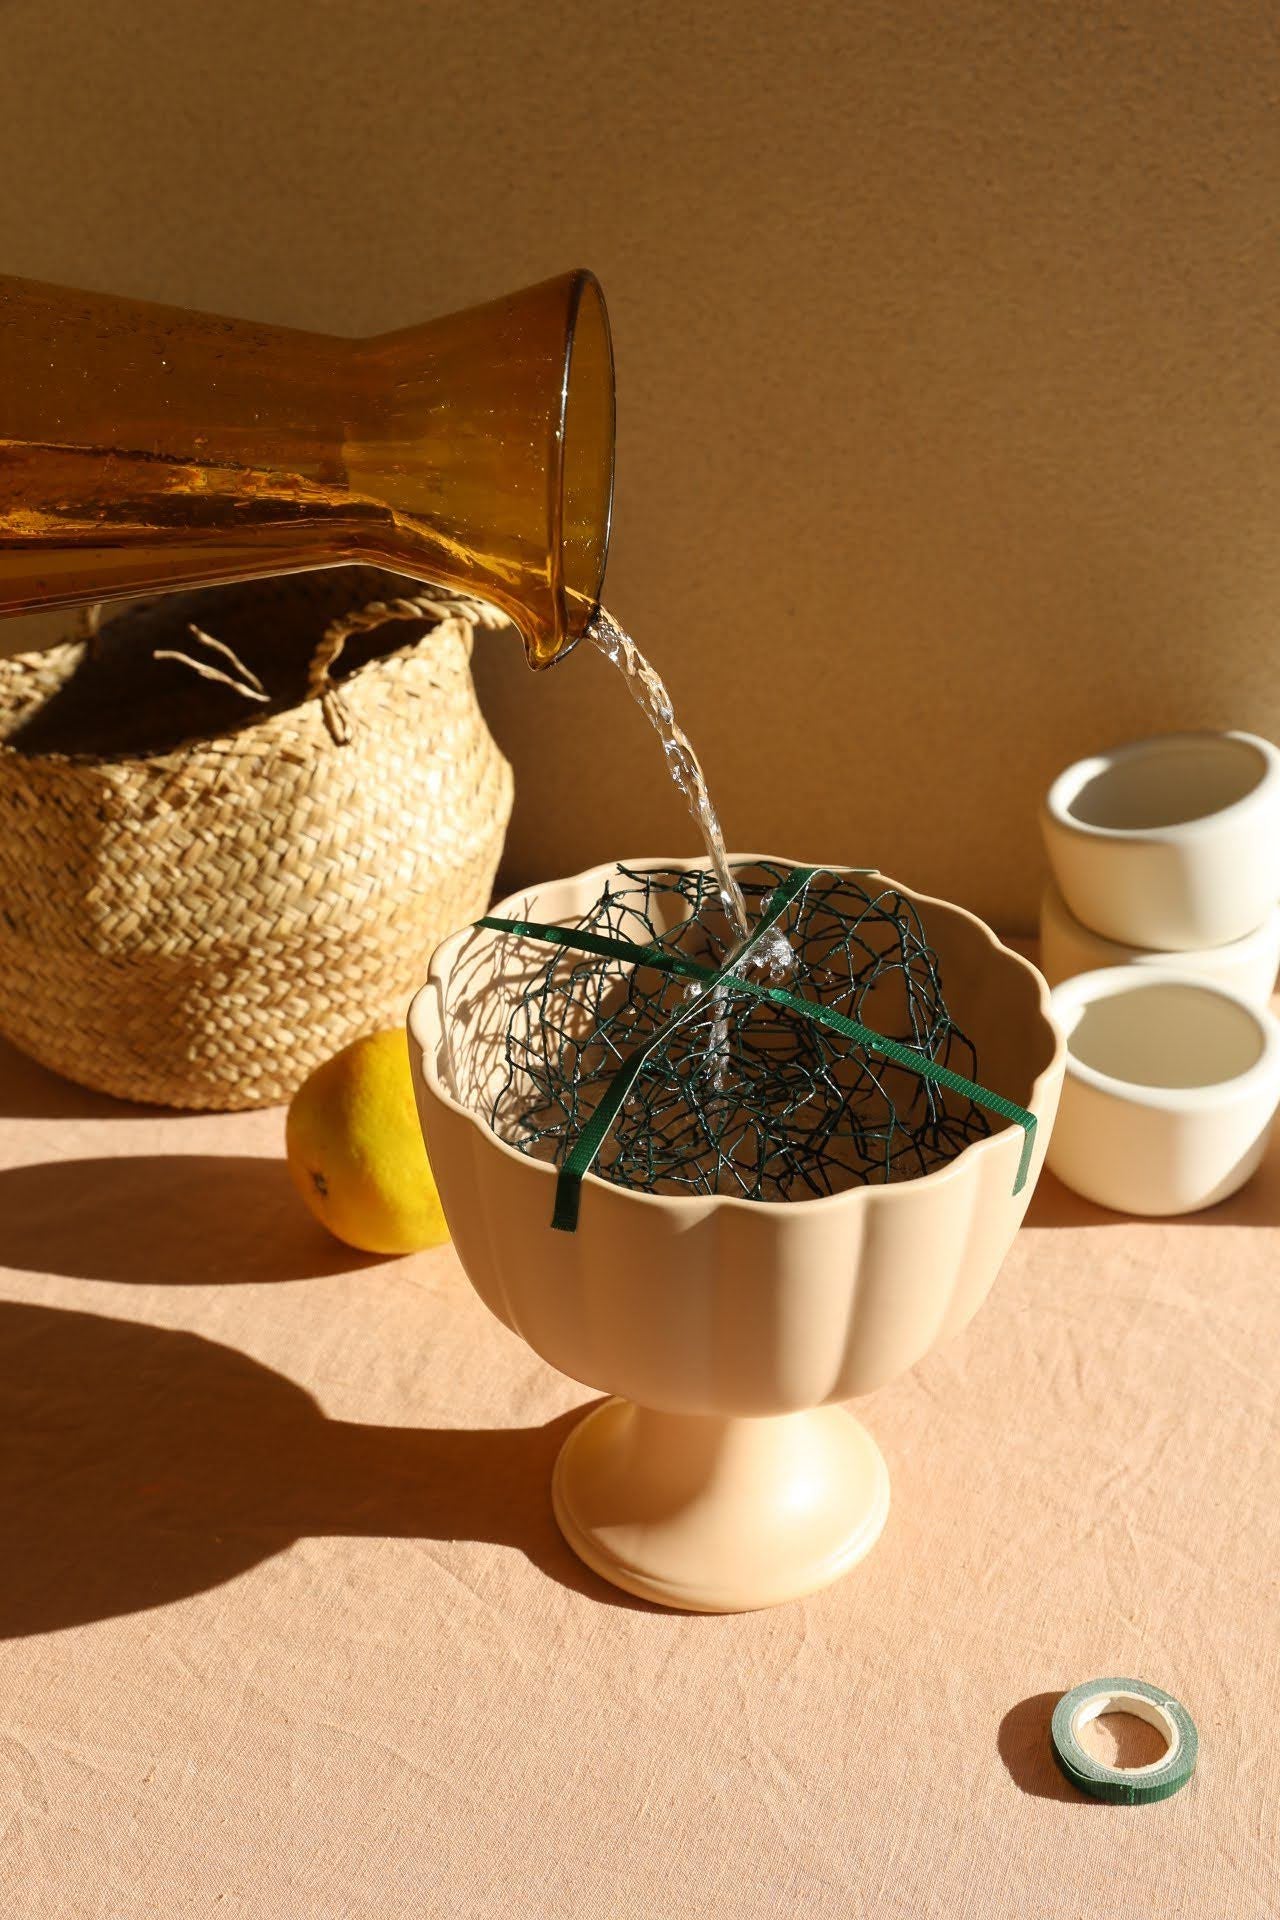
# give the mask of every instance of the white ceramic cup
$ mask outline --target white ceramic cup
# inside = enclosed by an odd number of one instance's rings
[[[1149,1215],[1178,1215],[1211,1206],[1243,1186],[1262,1158],[1280,1095],[1280,1024],[1266,1009],[1190,973],[1124,967],[1080,974],[1053,989],[1051,1006],[1067,1040],[1066,1072],[1058,1117],[1048,1148],[1047,1163],[1064,1183],[1091,1201],[1118,1211]]]
[[[1198,950],[1238,940],[1264,924],[1280,897],[1280,751],[1267,740],[1242,732],[1171,734],[1138,741],[1075,763],[1054,780],[1041,811],[1042,831],[1053,874],[1066,905],[1086,929],[1125,946],[1174,952]]]
[[[1123,966],[1189,973],[1242,995],[1255,1006],[1265,1006],[1274,992],[1280,965],[1280,905],[1276,906],[1258,929],[1224,945],[1175,954],[1119,944],[1095,934],[1072,914],[1054,883],[1045,887],[1041,900],[1039,966],[1051,987],[1084,972]]]

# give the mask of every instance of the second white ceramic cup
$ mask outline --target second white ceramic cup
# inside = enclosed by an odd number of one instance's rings
[[[1268,741],[1243,732],[1171,734],[1138,741],[1075,763],[1053,781],[1042,810],[1042,830],[1053,875],[1067,907],[1087,929],[1123,946],[1175,952],[1215,947],[1248,935],[1266,921],[1280,898],[1280,751]]]
[[[1241,994],[1254,1005],[1265,1006],[1275,990],[1280,963],[1280,905],[1275,906],[1261,926],[1241,938],[1223,945],[1176,954],[1123,945],[1094,934],[1071,913],[1056,886],[1050,883],[1045,888],[1041,900],[1039,966],[1051,988],[1083,972],[1122,966],[1190,973]]]
[[[1144,1215],[1179,1215],[1211,1206],[1243,1186],[1262,1158],[1280,1095],[1280,1023],[1267,1011],[1192,974],[1126,967],[1083,973],[1055,988],[1050,1000],[1068,1047],[1063,1094],[1047,1154],[1048,1165],[1067,1186],[1106,1208]]]

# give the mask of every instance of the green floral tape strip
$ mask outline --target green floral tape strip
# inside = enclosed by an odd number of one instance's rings
[[[917,1050],[880,1034],[845,1015],[771,985],[744,977],[738,969],[819,869],[795,867],[776,888],[749,937],[732,951],[719,969],[703,966],[656,944],[644,945],[559,925],[489,916],[481,917],[476,926],[654,969],[702,983],[703,990],[675,1012],[646,1044],[627,1055],[559,1171],[552,1227],[562,1231],[576,1231],[582,1177],[591,1169],[625,1101],[650,1059],[664,1048],[677,1028],[704,1013],[722,984],[755,999],[789,1009],[934,1084],[961,1095],[1005,1120],[1023,1127],[1024,1138],[1013,1194],[1022,1192],[1030,1170],[1037,1125],[1035,1116],[1021,1106],[934,1062]]]

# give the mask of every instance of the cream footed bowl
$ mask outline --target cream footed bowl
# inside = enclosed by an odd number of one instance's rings
[[[981,1083],[1031,1111],[1039,1122],[1029,1177],[1016,1195],[1023,1128],[999,1123],[944,1168],[920,1178],[787,1203],[646,1194],[586,1175],[576,1233],[551,1228],[557,1169],[499,1140],[487,1122],[505,1073],[504,1044],[511,1005],[548,959],[545,945],[506,934],[467,928],[442,943],[409,1013],[410,1050],[424,1134],[457,1252],[472,1284],[493,1313],[560,1372],[612,1396],[584,1417],[567,1439],[552,1476],[555,1514],[568,1543],[591,1568],[634,1595],[704,1612],[757,1608],[799,1596],[835,1580],[867,1552],[883,1528],[890,1500],[886,1467],[872,1436],[842,1404],[892,1380],[966,1325],[984,1299],[1028,1205],[1056,1108],[1065,1058],[1040,975],[967,911],[899,888],[917,907],[936,952],[950,1009],[976,1045]],[[571,924],[590,907],[616,869],[611,865],[523,892],[494,910],[503,917]],[[640,860],[629,868],[692,868],[697,862]]]

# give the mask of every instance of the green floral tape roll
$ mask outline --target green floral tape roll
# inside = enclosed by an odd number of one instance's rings
[[[1081,1684],[1063,1695],[1052,1714],[1051,1735],[1056,1759],[1062,1771],[1074,1785],[1094,1798],[1118,1804],[1143,1804],[1167,1798],[1188,1782],[1196,1765],[1198,1741],[1195,1725],[1185,1708],[1169,1695],[1143,1681],[1127,1678],[1104,1678]],[[1167,1739],[1167,1750],[1159,1759],[1144,1766],[1123,1768],[1106,1765],[1088,1754],[1079,1741],[1079,1731],[1093,1719],[1111,1712],[1129,1713],[1155,1727]]]

